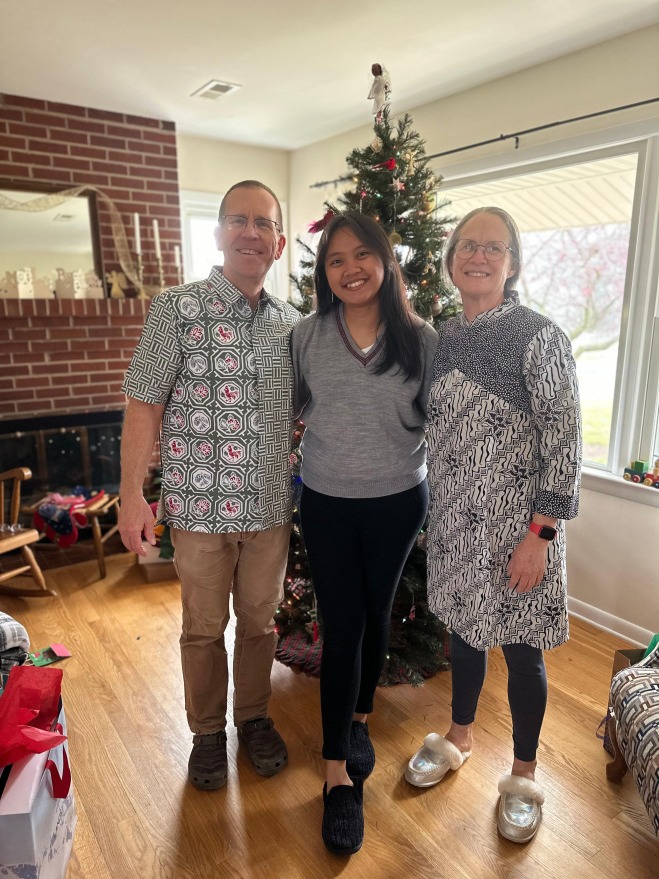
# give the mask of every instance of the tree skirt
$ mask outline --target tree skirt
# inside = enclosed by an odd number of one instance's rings
[[[281,638],[278,645],[275,656],[277,660],[288,666],[312,676],[319,676],[322,648],[322,637],[314,643],[305,632],[297,631]],[[390,686],[398,684],[412,682],[411,670],[405,667],[395,668],[386,666],[378,686]],[[447,637],[441,655],[431,668],[416,668],[417,678],[426,679],[433,676],[440,668],[448,668],[450,664],[449,641]]]
[[[314,643],[305,632],[296,631],[280,639],[275,655],[277,660],[284,664],[313,676],[319,676],[322,647],[322,639],[320,638]]]

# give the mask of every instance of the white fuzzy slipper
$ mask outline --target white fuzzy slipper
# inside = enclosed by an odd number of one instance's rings
[[[423,747],[417,751],[409,761],[405,773],[405,779],[414,786],[421,787],[430,787],[442,780],[449,770],[457,770],[471,754],[471,751],[462,752],[454,745],[438,733],[430,733],[425,737]]]
[[[519,843],[529,842],[535,835],[540,824],[542,816],[542,808],[545,798],[541,787],[534,781],[519,776],[507,775],[501,778],[498,785],[500,796],[497,814],[497,824],[499,832],[508,840]]]

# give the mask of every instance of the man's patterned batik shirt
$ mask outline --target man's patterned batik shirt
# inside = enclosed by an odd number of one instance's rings
[[[161,430],[162,492],[157,518],[177,528],[192,531],[219,532],[265,530],[290,520],[291,511],[289,456],[291,435],[293,378],[289,349],[289,331],[301,316],[295,308],[263,292],[255,313],[246,299],[223,275],[220,267],[213,267],[209,279],[170,289],[154,298],[122,388],[125,395],[150,404],[165,404]]]

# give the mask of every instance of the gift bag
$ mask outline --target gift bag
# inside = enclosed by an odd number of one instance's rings
[[[51,747],[34,753],[34,745],[41,748],[44,741],[39,735],[35,741],[25,731],[29,724],[22,728],[22,735],[31,751],[0,771],[0,879],[65,879],[77,819],[71,782],[64,711],[59,698],[57,712],[47,731],[32,727],[34,731],[52,734]],[[54,677],[44,678],[42,673],[56,670],[35,668],[22,678],[22,697],[12,702],[15,709],[18,702],[31,704],[31,708],[22,707],[15,715],[16,719],[33,715],[33,721],[42,722],[51,712]],[[43,711],[36,707],[36,701],[43,696]],[[8,692],[9,686],[0,698],[0,708]],[[4,720],[0,718],[0,726],[7,727],[6,712]],[[21,745],[13,742],[14,754]]]

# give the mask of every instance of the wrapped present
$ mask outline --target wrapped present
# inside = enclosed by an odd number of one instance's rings
[[[53,736],[51,747],[20,757],[1,771],[0,820],[0,876],[9,879],[64,879],[71,852],[75,827],[77,820],[69,765],[65,715],[58,695],[58,708],[48,730],[40,730]],[[28,697],[23,691],[20,699],[14,698],[13,707],[22,702],[24,707],[12,715],[17,719],[27,719],[20,711],[31,713],[35,721],[45,723],[51,711],[50,703],[54,690],[46,688],[43,692],[45,699],[43,709],[35,711],[34,706],[39,697]],[[26,670],[51,677],[56,670],[31,668]],[[24,741],[20,739],[12,745],[13,753],[24,746]],[[6,691],[0,699],[0,706],[7,695]],[[26,709],[25,704],[32,704],[32,709]],[[10,674],[10,681],[16,670]]]

